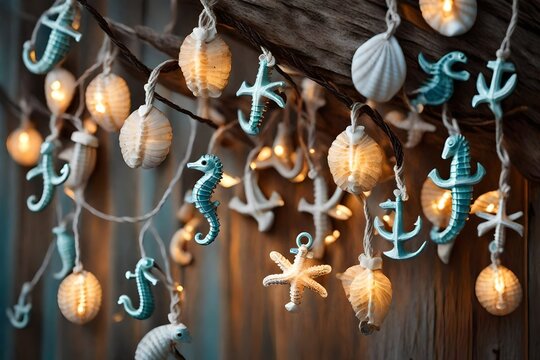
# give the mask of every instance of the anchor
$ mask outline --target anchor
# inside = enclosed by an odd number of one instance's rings
[[[502,58],[498,58],[495,60],[489,61],[487,65],[488,68],[493,70],[493,74],[489,88],[487,87],[485,79],[482,73],[479,74],[477,81],[477,88],[478,94],[473,97],[472,102],[472,107],[477,107],[478,104],[487,103],[490,109],[497,119],[501,119],[503,114],[501,105],[500,103],[513,92],[517,84],[517,77],[514,64],[510,62],[505,62]],[[513,73],[503,86],[501,87],[502,78],[504,73],[509,73],[509,71]]]
[[[374,224],[381,237],[393,242],[394,246],[392,250],[384,252],[385,255],[391,258],[401,260],[411,258],[419,254],[425,247],[427,243],[425,240],[418,250],[414,252],[409,252],[403,247],[403,243],[417,235],[420,231],[422,226],[422,221],[419,215],[415,223],[415,228],[410,232],[404,232],[403,227],[403,217],[402,210],[403,206],[401,192],[400,190],[395,190],[394,193],[395,197],[395,201],[388,200],[380,204],[379,206],[384,209],[393,209],[395,212],[395,218],[391,233],[386,230],[381,220],[377,216],[375,219]]]
[[[6,311],[6,314],[10,322],[15,328],[20,329],[25,328],[28,324],[30,316],[30,312],[32,308],[32,305],[29,301],[27,304],[27,297],[31,289],[31,285],[29,282],[25,282],[22,287],[21,293],[20,293],[17,304],[13,305],[13,309],[8,308]]]

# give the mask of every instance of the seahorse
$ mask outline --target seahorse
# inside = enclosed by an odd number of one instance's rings
[[[466,55],[459,51],[454,51],[445,55],[435,63],[429,63],[425,58],[423,54],[419,52],[418,59],[422,70],[431,76],[421,87],[413,92],[413,94],[418,94],[416,98],[411,100],[411,105],[418,109],[425,105],[432,105],[434,106],[441,105],[449,100],[453,93],[454,87],[453,80],[467,81],[471,75],[466,71],[453,71],[452,67],[456,62],[466,63],[467,59]]]
[[[486,173],[484,167],[478,162],[476,174],[471,176],[470,171],[470,156],[469,143],[462,134],[456,134],[448,137],[445,143],[442,155],[442,159],[447,159],[452,156],[450,175],[449,180],[443,180],[439,175],[435,168],[427,175],[438,187],[451,190],[452,198],[452,211],[449,223],[446,229],[439,233],[438,228],[433,228],[430,234],[431,239],[438,244],[445,244],[450,242],[455,239],[464,226],[469,215],[473,189],[472,185],[479,183]]]
[[[36,54],[31,42],[27,40],[23,45],[23,61],[28,70],[37,74],[43,74],[48,72],[53,69],[56,65],[62,61],[69,51],[72,43],[71,37],[78,42],[82,35],[74,29],[74,24],[78,22],[79,12],[79,8],[75,1],[69,0],[65,0],[62,4],[51,7],[42,17],[41,24],[50,28],[51,30],[47,44],[40,60],[36,60]],[[48,17],[58,14],[55,20],[52,20]]]
[[[75,260],[76,256],[75,249],[75,241],[73,236],[69,233],[65,227],[61,225],[53,228],[52,230],[56,237],[56,244],[62,263],[62,269],[54,275],[54,278],[59,279],[63,279],[67,274],[71,272],[75,265]]]
[[[54,187],[59,185],[65,182],[69,176],[70,170],[69,164],[64,164],[60,171],[60,175],[57,177],[54,171],[53,160],[54,143],[51,141],[45,141],[41,146],[40,152],[41,154],[40,162],[26,174],[26,180],[30,180],[38,175],[42,175],[43,179],[43,191],[40,199],[38,201],[36,195],[31,195],[27,200],[27,205],[30,210],[36,212],[43,210],[50,202],[54,194]]]
[[[195,235],[195,241],[199,244],[204,245],[208,245],[213,242],[219,233],[220,225],[216,210],[219,205],[219,201],[211,201],[211,197],[216,187],[221,180],[223,173],[223,168],[221,160],[215,155],[211,154],[204,154],[197,162],[188,163],[187,167],[191,169],[195,169],[205,173],[196,183],[192,191],[192,195],[190,202],[194,203],[199,212],[206,218],[210,226],[210,230],[204,238],[201,232]]]
[[[135,278],[136,280],[139,297],[139,307],[134,309],[131,299],[126,295],[122,295],[119,297],[118,304],[123,305],[126,312],[135,319],[143,320],[148,318],[152,315],[154,308],[154,301],[152,292],[149,283],[155,286],[159,280],[149,271],[154,267],[154,259],[147,257],[143,257],[138,262],[135,269],[135,273],[128,271],[126,273],[126,278],[129,279]]]

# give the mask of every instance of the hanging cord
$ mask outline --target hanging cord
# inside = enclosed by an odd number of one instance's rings
[[[510,55],[511,38],[516,28],[517,28],[519,11],[519,0],[513,0],[512,5],[512,14],[511,19],[509,24],[504,38],[499,49],[497,50],[496,55],[498,59],[506,60]]]
[[[163,32],[167,34],[171,34],[173,31],[175,27],[177,20],[178,5],[178,1],[176,0],[170,0],[170,10],[171,16],[169,22],[164,28]]]
[[[450,136],[460,134],[460,129],[456,119],[451,116],[447,103],[444,103],[442,113],[441,112],[442,121],[444,125],[447,129]]]
[[[146,257],[146,252],[144,248],[144,236],[149,227],[152,225],[152,218],[149,218],[143,225],[141,229],[139,234],[138,241],[140,253],[142,258]]]
[[[146,84],[144,85],[145,93],[145,107],[142,113],[140,114],[142,118],[146,117],[153,107],[153,103],[155,95],[155,89],[157,85],[157,80],[160,73],[163,68],[167,66],[178,62],[174,59],[170,59],[166,60],[155,67],[151,73]]]
[[[203,6],[203,10],[199,16],[198,24],[199,28],[203,30],[203,37],[202,37],[205,41],[209,41],[213,40],[217,33],[216,26],[216,17],[212,9],[212,8],[218,0],[202,0],[200,1]]]
[[[361,194],[355,195],[360,202],[361,202],[363,206],[363,210],[366,223],[364,231],[363,244],[364,253],[369,259],[373,258],[374,254],[373,247],[372,242],[373,244],[373,220],[368,208],[367,197],[363,193],[359,193]]]
[[[387,30],[385,34],[385,38],[387,39],[394,35],[397,29],[400,24],[401,20],[397,10],[397,0],[385,0],[388,8],[385,18],[387,26]]]
[[[234,120],[226,124],[219,126],[217,130],[214,131],[210,139],[207,151],[208,154],[214,153],[216,146],[217,148],[217,143],[227,132],[231,130],[239,124],[238,120]]]
[[[57,14],[59,11],[59,6],[60,4],[71,0],[56,0],[51,7],[42,14],[38,19],[32,32],[31,37],[29,41],[30,47],[30,49],[35,49],[35,45],[37,38],[37,36],[43,21],[48,16]]]
[[[81,198],[82,198],[84,192],[85,184],[76,189],[74,194],[76,203],[75,210],[72,223],[72,230],[74,235],[75,251],[75,265],[73,269],[73,273],[78,273],[83,270],[83,266],[81,260],[80,238],[79,225],[80,218],[82,210]]]

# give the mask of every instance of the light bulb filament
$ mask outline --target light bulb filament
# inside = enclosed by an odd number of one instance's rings
[[[445,15],[449,15],[452,13],[453,7],[453,0],[443,0],[443,7],[442,5],[443,12]]]

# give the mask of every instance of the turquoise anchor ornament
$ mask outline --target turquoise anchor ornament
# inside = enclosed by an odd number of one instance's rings
[[[423,106],[428,105],[436,106],[441,105],[449,100],[453,93],[454,87],[454,80],[467,81],[471,75],[466,71],[453,71],[452,66],[457,63],[466,63],[467,59],[466,55],[459,51],[454,51],[445,55],[435,63],[431,63],[426,60],[421,52],[418,56],[419,64],[423,71],[431,76],[421,87],[413,92],[413,94],[418,94],[416,98],[411,100],[411,105],[415,107],[420,113]]]
[[[56,226],[52,230],[56,237],[56,246],[62,262],[62,269],[53,276],[57,279],[62,279],[66,276],[72,271],[75,266],[76,253],[75,248],[75,241],[73,235],[68,231],[64,225]]]
[[[118,304],[123,305],[126,312],[132,317],[136,319],[143,320],[149,318],[152,314],[154,310],[154,301],[151,289],[150,284],[154,286],[157,284],[158,280],[150,271],[154,266],[154,259],[147,257],[143,257],[138,262],[135,269],[135,273],[128,271],[126,273],[126,278],[131,279],[136,278],[137,288],[139,296],[139,307],[134,309],[131,299],[126,295],[122,295],[119,297]]]
[[[198,210],[208,221],[210,228],[208,233],[204,238],[201,232],[195,235],[195,240],[198,244],[205,245],[211,244],[215,239],[219,233],[220,225],[216,210],[219,205],[219,201],[211,201],[211,197],[215,189],[221,180],[223,173],[223,166],[221,161],[216,155],[210,154],[204,154],[200,159],[195,162],[186,164],[188,168],[198,170],[204,172],[204,175],[198,180],[193,189],[191,198],[189,202],[193,203]]]
[[[245,120],[242,110],[238,110],[238,120],[244,132],[250,135],[258,135],[265,110],[269,99],[275,102],[281,108],[285,108],[285,102],[283,98],[272,91],[275,89],[285,87],[285,82],[281,81],[274,82],[270,82],[270,75],[273,64],[269,64],[269,58],[266,54],[262,54],[259,58],[259,67],[254,86],[250,86],[244,81],[235,96],[250,95],[252,98],[252,102],[249,122]],[[273,63],[273,58],[271,58]]]
[[[30,180],[39,175],[41,175],[43,179],[43,191],[40,199],[38,201],[36,195],[31,195],[27,200],[27,205],[30,210],[36,212],[43,210],[50,202],[54,194],[54,188],[59,185],[65,182],[69,176],[70,170],[69,164],[64,164],[60,171],[60,175],[56,177],[53,164],[53,153],[55,146],[53,141],[45,140],[41,146],[40,154],[41,153],[40,162],[26,174],[26,180]]]
[[[517,84],[517,77],[514,64],[510,62],[505,62],[501,57],[496,60],[488,62],[487,67],[493,70],[493,74],[489,88],[487,86],[483,74],[479,74],[477,81],[477,88],[478,94],[473,97],[472,102],[472,106],[476,108],[480,103],[487,103],[489,107],[497,119],[501,119],[503,114],[502,108],[500,103],[513,92]],[[509,72],[513,73],[504,84],[501,88],[501,85],[503,74]]]
[[[70,49],[72,42],[72,38],[79,42],[82,35],[73,28],[73,24],[79,16],[79,8],[75,0],[67,0],[62,3],[52,7],[43,14],[41,18],[41,24],[51,29],[46,47],[40,59],[36,61],[36,54],[31,41],[26,41],[23,46],[23,53],[22,55],[23,61],[28,70],[36,74],[43,74],[50,71],[65,58]],[[57,15],[55,21],[49,17]]]
[[[442,159],[447,159],[452,156],[450,175],[450,179],[444,180],[439,176],[437,169],[434,169],[427,175],[437,186],[444,189],[451,190],[452,200],[452,210],[450,220],[447,228],[440,232],[438,228],[433,228],[430,234],[431,239],[438,244],[447,244],[455,239],[464,226],[470,211],[470,205],[472,200],[473,186],[481,181],[485,174],[485,168],[478,162],[476,175],[471,175],[469,143],[462,134],[455,134],[448,137],[445,143],[442,155]]]
[[[403,203],[401,191],[395,189],[394,193],[395,197],[395,201],[388,200],[378,205],[382,208],[394,210],[395,214],[394,222],[392,228],[392,232],[387,231],[382,221],[376,216],[373,224],[379,233],[379,235],[385,239],[393,242],[394,246],[392,250],[384,252],[385,255],[391,258],[399,260],[408,259],[418,255],[426,246],[427,242],[424,242],[418,250],[414,252],[408,252],[403,246],[404,242],[418,235],[422,227],[422,221],[419,215],[415,223],[415,228],[410,232],[404,232],[403,225]]]
[[[27,302],[27,298],[31,290],[31,285],[29,282],[25,282],[22,287],[21,293],[20,293],[17,304],[14,305],[12,310],[11,308],[6,309],[6,314],[12,326],[18,329],[22,329],[27,326],[30,318],[30,312],[32,308],[32,304],[29,302]]]

